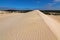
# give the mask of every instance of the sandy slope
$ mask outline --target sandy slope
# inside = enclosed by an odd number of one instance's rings
[[[48,15],[57,21],[60,22],[60,15]]]
[[[20,14],[22,13],[19,14],[7,16],[2,18],[3,19],[0,18],[1,19],[0,24],[0,33],[1,31],[0,36],[0,40],[57,40],[55,36],[46,24],[42,18],[38,13],[37,11],[33,11],[28,13],[24,13]]]

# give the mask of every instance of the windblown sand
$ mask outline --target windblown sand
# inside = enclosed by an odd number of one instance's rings
[[[50,17],[54,19],[60,23],[60,15],[49,15]]]
[[[39,15],[37,11],[31,11],[33,12],[23,13],[9,14],[0,14],[0,40],[57,40],[56,36],[55,36],[48,26],[44,21],[42,17]]]

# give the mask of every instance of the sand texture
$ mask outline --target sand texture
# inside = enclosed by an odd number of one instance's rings
[[[33,12],[23,13],[9,14],[0,14],[0,40],[57,40],[56,36],[54,34],[50,29],[48,25],[44,22],[43,18],[38,14],[40,12],[35,11],[31,11]]]

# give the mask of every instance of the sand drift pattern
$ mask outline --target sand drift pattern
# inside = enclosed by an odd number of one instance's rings
[[[49,29],[51,29],[45,22],[42,16],[44,15],[42,14],[40,14],[40,12],[36,10],[31,12],[25,13],[21,13],[17,14],[19,13],[13,14],[4,14],[6,15],[2,14],[5,16],[1,16],[0,19],[1,20],[0,23],[0,33],[1,31],[0,36],[0,40],[57,40],[57,38],[53,32],[51,32],[53,31]],[[48,22],[47,20],[46,22]],[[6,16],[7,15],[9,16]],[[45,16],[44,17],[45,19]]]

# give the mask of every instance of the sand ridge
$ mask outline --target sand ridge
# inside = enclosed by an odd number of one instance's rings
[[[2,22],[0,22],[0,26],[1,30],[0,29],[1,34],[0,32],[1,37],[0,40],[57,40],[56,36],[54,35],[45,22],[44,22],[43,18],[39,15],[37,11],[36,10],[31,12],[26,13],[22,13],[12,16],[14,15],[11,15],[8,17],[9,16],[3,17]],[[5,18],[7,19],[4,19]]]

